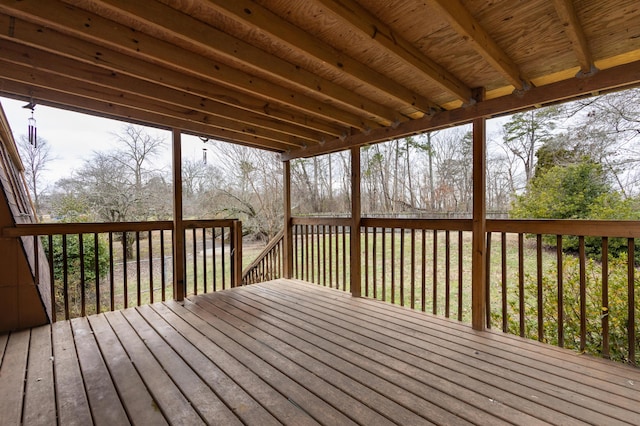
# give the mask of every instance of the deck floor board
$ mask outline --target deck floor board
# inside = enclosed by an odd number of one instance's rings
[[[3,424],[137,424],[339,425],[430,424],[563,424],[640,424],[640,369],[595,358],[494,331],[476,332],[465,324],[373,300],[352,297],[343,292],[295,280],[278,280],[194,297],[181,302],[170,301],[91,316],[0,336],[0,405]]]

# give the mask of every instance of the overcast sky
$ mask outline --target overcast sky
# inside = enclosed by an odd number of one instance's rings
[[[101,151],[113,146],[115,140],[114,133],[118,133],[126,123],[73,112],[36,105],[34,113],[38,137],[46,139],[50,143],[52,155],[56,158],[48,165],[47,176],[48,182],[53,183],[59,179],[70,175],[73,170],[81,167],[84,161],[92,156],[93,151]],[[27,102],[0,97],[0,103],[6,115],[14,137],[17,141],[21,136],[27,134],[28,120],[31,115],[31,110],[22,108]],[[183,140],[183,158],[201,158],[203,144],[198,138],[184,135]],[[167,141],[165,153],[157,161],[157,167],[170,167],[171,161],[171,136],[170,132],[152,128],[147,128],[148,133],[163,137]]]

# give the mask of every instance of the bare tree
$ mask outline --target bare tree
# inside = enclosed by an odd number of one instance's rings
[[[25,176],[28,188],[33,198],[34,206],[36,210],[36,215],[42,217],[41,199],[42,194],[46,191],[46,187],[44,187],[42,179],[48,165],[54,158],[51,153],[51,147],[47,140],[39,138],[37,144],[31,144],[25,134],[21,135],[18,142],[18,146],[25,169]]]

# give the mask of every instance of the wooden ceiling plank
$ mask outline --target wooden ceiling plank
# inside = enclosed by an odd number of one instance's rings
[[[4,61],[24,66],[28,68],[42,69],[63,76],[69,76],[80,81],[80,84],[90,84],[124,91],[131,94],[138,94],[151,100],[161,102],[167,102],[187,111],[197,112],[218,117],[222,120],[230,119],[238,122],[238,126],[255,126],[289,135],[313,143],[330,139],[330,134],[317,132],[287,123],[281,123],[269,118],[222,104],[194,95],[114,72],[102,69],[95,66],[78,62],[33,48],[13,43],[0,39],[0,58]]]
[[[0,75],[0,93],[4,96],[21,99],[26,101],[32,98],[37,98],[38,104],[57,108],[66,109],[116,120],[155,127],[167,130],[174,128],[179,129],[185,133],[197,136],[206,135],[213,139],[225,141],[281,153],[289,151],[291,147],[285,144],[269,141],[253,136],[225,131],[197,122],[186,122],[177,119],[167,118],[149,111],[141,110],[100,100],[83,98],[72,94],[61,92],[48,88],[34,87],[28,84],[5,79]]]
[[[369,36],[385,49],[422,73],[431,80],[463,102],[468,102],[472,99],[471,90],[467,85],[440,65],[426,56],[417,48],[394,32],[385,24],[354,0],[316,0],[354,28]]]
[[[183,126],[189,122],[205,124],[220,131],[227,130],[236,134],[248,134],[261,139],[298,147],[309,145],[308,141],[302,141],[296,138],[274,131],[253,127],[244,126],[240,123],[227,119],[215,118],[205,114],[200,114],[156,100],[151,100],[138,95],[90,84],[80,84],[77,80],[18,65],[5,62],[0,57],[0,64],[3,70],[2,75],[3,79],[29,84],[33,87],[46,88],[78,96],[84,98],[105,101],[115,105],[128,106],[164,117],[165,122],[179,122]],[[157,126],[164,124],[156,122]],[[33,96],[37,102],[37,96]]]
[[[287,160],[324,154],[348,149],[352,147],[382,142],[458,125],[469,123],[474,119],[484,117],[489,118],[578,98],[582,96],[589,96],[593,93],[610,91],[633,87],[640,85],[640,60],[608,69],[579,78],[574,78],[543,86],[535,87],[527,91],[487,100],[462,108],[437,113],[432,116],[400,124],[395,128],[383,128],[374,130],[366,134],[361,133],[342,139],[336,139],[323,144],[291,151],[283,154],[282,159]]]
[[[503,51],[463,4],[460,0],[430,0],[429,3],[435,8],[440,11],[454,29],[464,38],[471,43],[474,48],[492,67],[498,71],[518,90],[522,90],[531,83],[527,79],[523,77],[519,68],[507,54]]]
[[[87,59],[97,62],[106,60],[101,55],[103,49],[107,48],[121,53],[133,63],[143,61],[145,70],[153,74],[159,74],[160,82],[165,70],[172,70],[181,76],[182,84],[188,87],[190,82],[186,77],[194,77],[240,90],[245,93],[268,100],[277,104],[283,104],[322,119],[361,129],[379,127],[377,123],[344,110],[226,66],[216,61],[200,57],[175,46],[134,31],[124,26],[54,0],[35,5],[30,1],[14,3],[8,0],[0,0],[0,12],[18,18],[12,25],[13,36],[2,33],[0,36],[19,39],[37,39],[40,45],[48,45],[51,51],[69,51],[72,56],[77,45],[82,46],[82,42],[88,42],[92,48]],[[46,34],[54,36],[55,31],[72,36],[68,39],[69,45],[53,45],[46,40]],[[23,19],[37,25],[25,26]],[[125,62],[123,65],[125,69],[133,67]],[[9,24],[10,16],[3,17]],[[36,31],[26,35],[24,31]]]
[[[573,0],[553,0],[554,5],[558,15],[565,30],[565,32],[571,43],[581,68],[582,73],[587,74],[592,72],[594,67],[594,62],[591,51],[589,47],[587,39],[574,8]]]
[[[262,31],[304,53],[331,66],[335,70],[346,73],[366,84],[375,90],[383,92],[417,111],[428,113],[441,108],[433,102],[348,56],[331,46],[325,43],[251,0],[236,0],[231,2],[222,0],[212,0],[202,4],[229,18],[258,28]]]
[[[319,98],[326,102],[344,107],[385,125],[406,120],[401,114],[393,109],[373,101],[348,89],[321,77],[303,68],[272,55],[245,42],[163,4],[156,2],[139,2],[127,0],[64,0],[70,4],[80,7],[88,3],[99,5],[113,12],[130,18],[192,45],[250,67],[260,73],[268,74],[270,79],[287,84],[295,85],[298,90]]]

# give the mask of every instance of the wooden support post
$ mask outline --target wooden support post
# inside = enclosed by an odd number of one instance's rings
[[[182,196],[181,153],[181,131],[173,128],[172,138],[173,176],[174,199],[173,204],[173,262],[174,266],[173,283],[174,299],[178,301],[183,301],[185,294],[185,273],[184,240],[183,213]]]
[[[361,224],[361,195],[360,186],[361,180],[360,147],[351,147],[351,219],[350,246],[350,283],[352,296],[357,297],[361,297],[361,234],[360,230]]]
[[[283,189],[284,211],[284,229],[283,238],[284,242],[283,265],[283,277],[289,279],[293,277],[293,238],[291,220],[291,182],[290,161],[283,161]]]
[[[486,118],[482,117],[473,120],[473,206],[472,229],[472,327],[476,330],[484,330],[486,326],[486,302],[485,298],[487,281],[486,276],[486,159]],[[484,97],[484,91],[477,93],[476,100],[481,101]]]
[[[232,272],[232,287],[237,287],[242,286],[242,225],[241,221],[237,220],[233,222],[233,250],[232,255],[233,259]]]

